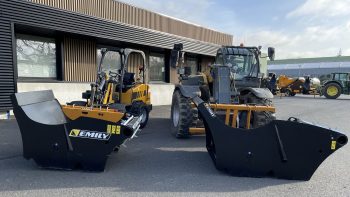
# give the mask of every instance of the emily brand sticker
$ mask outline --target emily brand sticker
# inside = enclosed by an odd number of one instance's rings
[[[94,131],[84,130],[76,129],[72,129],[70,132],[69,136],[72,137],[76,137],[92,139],[101,140],[109,140],[111,134],[102,132]]]

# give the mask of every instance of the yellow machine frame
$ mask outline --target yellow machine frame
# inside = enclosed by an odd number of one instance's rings
[[[121,97],[121,104],[130,104],[134,102],[135,101],[141,101],[147,105],[151,105],[151,94],[149,91],[149,85],[141,83],[140,83],[129,89],[125,92],[122,92]],[[103,98],[103,104],[107,104],[115,102],[114,98],[119,98],[119,92],[115,91],[115,87],[113,83],[108,83],[108,85],[106,93],[107,96]]]
[[[219,110],[224,111],[226,111],[225,116],[225,124],[232,127],[236,128],[237,127],[236,122],[238,115],[239,111],[247,111],[247,116],[246,129],[250,129],[251,115],[253,111],[264,111],[275,112],[275,107],[271,106],[257,106],[247,105],[239,104],[241,105],[227,104],[209,104],[211,108],[215,111]],[[189,133],[192,135],[196,135],[205,134],[205,128],[198,128],[193,127],[189,128]],[[231,126],[230,123],[230,117],[231,119]],[[232,113],[230,113],[233,112],[233,116]]]
[[[124,114],[113,109],[103,108],[97,108],[85,107],[69,105],[62,105],[62,109],[65,115],[71,120],[75,120],[79,118],[80,117],[85,117],[98,119],[113,122],[118,122],[123,118]]]

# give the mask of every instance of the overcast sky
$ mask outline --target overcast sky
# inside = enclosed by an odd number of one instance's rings
[[[136,6],[184,20],[230,34],[234,36],[234,44],[237,45],[242,42],[246,45],[262,45],[265,49],[269,46],[276,47],[276,59],[307,57],[336,56],[340,50],[342,55],[350,55],[350,0],[265,0],[263,1],[257,0],[152,0],[121,0]]]

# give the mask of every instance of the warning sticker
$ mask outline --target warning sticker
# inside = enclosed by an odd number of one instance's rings
[[[121,130],[121,127],[116,125],[107,125],[107,133],[112,134],[114,134],[119,135]]]
[[[335,150],[336,148],[336,141],[334,140],[332,141],[331,142],[331,150]]]
[[[75,137],[84,138],[100,140],[109,140],[110,136],[110,135],[111,134],[102,132],[94,131],[84,130],[76,129],[72,129],[69,134],[70,137]]]

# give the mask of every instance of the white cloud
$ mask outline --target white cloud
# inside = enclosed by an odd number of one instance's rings
[[[326,17],[345,16],[350,15],[350,0],[307,0],[306,2],[296,9],[292,11],[287,14],[287,18],[302,16],[310,16],[319,18]]]
[[[350,48],[349,48],[345,50],[342,49],[342,55],[350,55]]]
[[[340,47],[342,50],[342,55],[350,55],[350,10],[350,0],[307,0],[294,10],[290,11],[286,16],[279,14],[271,16],[273,21],[279,21],[285,25],[278,27],[269,25],[269,23],[263,22],[259,25],[240,21],[240,15],[235,15],[235,8],[228,8],[221,6],[215,0],[143,0],[121,0],[127,3],[153,11],[184,20],[207,27],[219,30],[234,35],[234,44],[237,45],[243,42],[246,45],[252,45],[257,46],[262,45],[265,49],[269,46],[274,46],[276,49],[276,58],[280,59],[287,58],[309,57],[334,56],[338,54]]]
[[[207,22],[206,18],[209,16],[210,9],[213,4],[213,0],[201,0],[200,2],[196,0],[178,0],[174,1],[156,0],[121,0],[124,2],[130,4],[152,11],[173,17],[203,26],[210,26],[211,24]]]
[[[250,34],[246,35],[246,45],[262,45],[265,49],[270,46],[276,47],[276,59],[295,58],[307,57],[311,57],[334,56],[338,54],[340,47],[342,50],[342,55],[350,55],[350,45],[347,43],[350,43],[350,29],[343,25],[328,27],[320,26],[308,27],[304,29],[297,33],[291,33],[287,31],[260,31]]]

